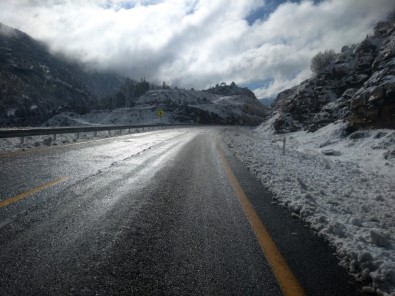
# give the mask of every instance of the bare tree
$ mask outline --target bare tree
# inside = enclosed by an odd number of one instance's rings
[[[315,56],[312,58],[311,63],[311,69],[313,73],[318,74],[324,70],[330,63],[334,61],[337,55],[333,49],[329,50],[325,50],[324,52],[320,52]]]

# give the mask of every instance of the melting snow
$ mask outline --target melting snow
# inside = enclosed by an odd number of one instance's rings
[[[344,123],[333,123],[311,134],[303,131],[281,135],[274,134],[272,126],[277,114],[254,130],[242,129],[236,132],[233,128],[226,131],[224,138],[235,154],[256,176],[260,181],[274,192],[278,203],[289,208],[293,215],[307,222],[321,236],[330,242],[335,247],[342,264],[358,279],[372,281],[371,287],[365,287],[374,290],[380,295],[395,295],[395,140],[395,130],[377,130],[359,131],[347,137],[343,137]],[[283,153],[283,145],[284,135],[286,139],[285,155]]]

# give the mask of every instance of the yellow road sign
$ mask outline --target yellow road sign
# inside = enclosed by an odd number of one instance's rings
[[[165,113],[164,110],[160,110],[162,109],[156,111],[156,113],[157,117],[162,118],[163,117]]]

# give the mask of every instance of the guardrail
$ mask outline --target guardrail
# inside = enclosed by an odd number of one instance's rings
[[[121,125],[99,126],[91,126],[69,127],[62,127],[40,128],[20,128],[0,129],[0,138],[21,138],[21,144],[25,143],[24,142],[24,138],[30,136],[39,136],[52,135],[54,140],[56,140],[56,135],[63,134],[76,134],[76,139],[78,139],[80,133],[94,132],[94,136],[97,136],[97,132],[104,131],[108,131],[110,136],[111,131],[119,130],[122,135],[122,131],[126,130],[130,133],[132,129],[142,129],[142,130],[155,128],[156,129],[161,129],[183,127],[196,125],[194,124],[151,124],[149,125]]]

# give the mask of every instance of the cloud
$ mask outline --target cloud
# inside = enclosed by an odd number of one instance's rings
[[[304,80],[311,75],[309,68],[311,58],[319,51],[332,48],[339,51],[342,45],[361,41],[371,30],[376,22],[385,17],[387,13],[395,9],[394,0],[328,0],[315,3],[311,1],[287,2],[274,6],[272,1],[266,1],[269,11],[265,11],[265,3],[261,0],[240,0],[236,1],[216,0],[90,0],[83,1],[71,0],[19,0],[1,0],[0,5],[0,22],[17,28],[47,43],[52,51],[62,53],[91,67],[115,71],[138,79],[144,77],[150,80],[186,87],[204,88],[223,81],[247,85],[257,81],[271,81],[254,91],[258,97],[269,97]],[[257,17],[261,10],[262,18]]]

